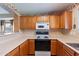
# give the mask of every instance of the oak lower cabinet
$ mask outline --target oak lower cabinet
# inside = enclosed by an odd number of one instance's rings
[[[34,55],[35,55],[35,40],[33,39],[28,39],[28,45],[29,43],[28,47],[28,51],[29,49],[28,55],[31,55],[29,56]]]
[[[20,51],[18,46],[17,48],[16,48],[7,54],[6,56],[19,56],[20,55]]]
[[[57,40],[55,39],[51,39],[51,54],[52,56],[56,56],[57,54]]]
[[[57,40],[57,56],[62,56],[63,54],[63,43]]]
[[[75,56],[79,56],[79,53],[75,52]]]
[[[76,52],[72,50],[72,49],[65,45],[63,45],[63,56],[74,56],[75,53]]]
[[[27,40],[20,45],[20,56],[28,56],[29,51],[28,50],[28,40]]]

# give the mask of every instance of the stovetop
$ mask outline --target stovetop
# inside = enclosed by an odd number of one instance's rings
[[[39,39],[49,39],[49,35],[36,35],[36,38]]]

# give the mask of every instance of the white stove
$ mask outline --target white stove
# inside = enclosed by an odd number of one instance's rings
[[[37,39],[35,41],[35,56],[50,56],[51,54],[50,49],[50,45],[51,41],[49,39],[49,23],[39,22],[37,23],[36,24],[36,37]]]

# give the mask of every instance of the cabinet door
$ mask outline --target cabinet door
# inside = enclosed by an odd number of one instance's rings
[[[55,29],[55,24],[56,16],[52,15],[51,17],[50,15],[50,27],[51,29]]]
[[[59,29],[59,22],[60,18],[58,14],[56,17],[55,24],[55,28],[58,29]]]
[[[35,40],[33,39],[29,39],[29,55],[34,55],[35,53]]]
[[[16,48],[6,55],[7,56],[19,56],[20,55],[19,51],[19,47]]]
[[[66,19],[64,19],[68,21],[66,21],[67,23],[68,29],[71,30],[72,28],[72,12],[65,12],[66,14]]]
[[[64,14],[61,15],[60,24],[60,28],[63,29],[65,28],[65,18],[64,20],[65,16]]]
[[[37,16],[37,22],[44,22],[44,20],[42,16]]]
[[[37,16],[37,22],[49,22],[49,16]]]
[[[68,29],[71,30],[72,28],[72,12],[70,12],[66,11],[62,13],[61,16],[61,20],[60,18],[61,22],[59,23],[61,23],[60,28],[64,29]]]
[[[43,16],[44,22],[49,22],[49,16]]]
[[[20,27],[23,31],[24,30],[29,28],[29,18],[25,16],[21,16],[20,19]]]
[[[50,24],[50,28],[53,29],[58,29],[59,27],[59,16],[57,15],[51,15],[50,18],[50,22],[49,20]]]
[[[62,56],[63,54],[63,44],[59,41],[57,41],[57,56]]]
[[[25,41],[25,42],[20,45],[20,56],[27,56],[28,54],[28,40]]]
[[[33,16],[31,21],[31,25],[32,27],[30,28],[35,29],[36,29],[36,27],[37,17],[35,16]]]
[[[63,52],[63,56],[71,56],[73,55],[69,54],[64,48]]]
[[[52,40],[51,41],[51,55],[53,56],[57,55],[57,41],[58,40],[54,39]]]
[[[75,52],[70,48],[65,45],[63,45],[63,56],[74,56]]]

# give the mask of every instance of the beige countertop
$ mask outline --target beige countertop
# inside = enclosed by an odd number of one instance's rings
[[[35,33],[36,32],[32,30],[28,30],[23,32],[12,34],[13,35],[8,35],[4,37],[0,37],[0,56],[4,56],[11,51],[21,44],[28,39],[36,39]],[[79,43],[79,41],[78,37],[77,37],[70,35],[64,35],[59,32],[50,32],[50,36],[49,34],[50,38],[48,39],[57,39],[64,43],[64,44],[69,43]],[[73,49],[77,52],[79,52],[79,51],[75,49],[70,46],[69,47]]]

